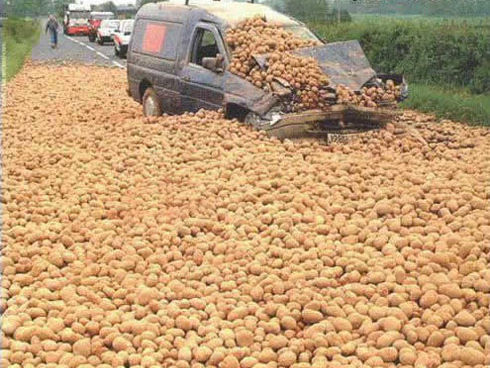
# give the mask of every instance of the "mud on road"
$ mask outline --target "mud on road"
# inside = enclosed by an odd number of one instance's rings
[[[205,367],[236,368],[356,366],[377,367],[484,367],[490,355],[490,257],[490,138],[488,129],[436,122],[411,112],[405,116],[409,135],[390,125],[388,130],[365,135],[347,144],[324,145],[317,142],[278,142],[215,113],[144,119],[140,107],[125,95],[125,73],[121,70],[76,65],[63,67],[29,65],[9,83],[3,123],[3,274],[1,296],[2,320],[2,366],[50,366],[54,363],[64,367]]]

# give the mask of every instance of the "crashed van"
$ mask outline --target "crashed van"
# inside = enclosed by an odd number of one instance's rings
[[[141,102],[145,116],[158,116],[162,114],[179,114],[185,112],[195,112],[201,109],[223,110],[226,117],[252,124],[258,129],[266,130],[269,135],[284,138],[323,136],[330,133],[355,132],[381,127],[395,117],[397,112],[392,106],[384,108],[370,108],[336,104],[334,97],[329,111],[314,110],[297,113],[288,113],[281,110],[281,100],[287,96],[287,88],[279,85],[277,91],[266,92],[244,79],[228,71],[231,53],[225,41],[226,31],[246,19],[259,16],[282,27],[303,39],[318,41],[321,45],[296,50],[296,54],[315,58],[324,72],[329,76],[331,89],[334,96],[336,85],[344,85],[355,91],[389,79],[403,85],[403,96],[407,93],[402,75],[378,75],[371,67],[357,40],[325,44],[302,23],[261,4],[231,2],[201,1],[195,5],[191,0],[189,5],[179,4],[175,1],[145,4],[137,14],[127,57],[128,92],[136,101]],[[267,59],[262,55],[258,54],[255,58],[259,66]]]

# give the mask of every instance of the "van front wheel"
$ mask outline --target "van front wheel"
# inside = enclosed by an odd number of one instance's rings
[[[154,89],[150,87],[146,89],[143,98],[143,112],[146,117],[155,116],[161,116],[163,112],[160,101]]]

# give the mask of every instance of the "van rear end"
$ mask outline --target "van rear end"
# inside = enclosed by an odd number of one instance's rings
[[[179,81],[176,75],[178,70],[179,50],[183,47],[182,42],[186,19],[185,12],[171,12],[166,14],[160,10],[157,4],[147,4],[137,14],[130,43],[128,47],[127,62],[128,83],[131,96],[140,103],[147,88],[153,88],[162,99],[166,111],[170,112],[178,108],[178,85]]]

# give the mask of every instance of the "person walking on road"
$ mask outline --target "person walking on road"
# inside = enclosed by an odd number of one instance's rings
[[[58,34],[59,24],[54,16],[55,15],[50,15],[49,18],[48,23],[47,21],[46,26],[45,33],[50,32],[51,40],[51,46],[52,48],[56,48],[58,43]]]

